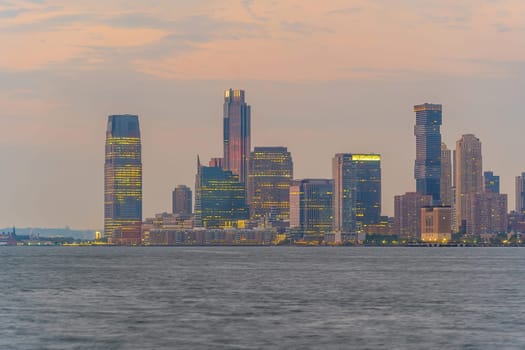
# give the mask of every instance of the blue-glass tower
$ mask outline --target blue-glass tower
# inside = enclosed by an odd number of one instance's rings
[[[423,195],[431,195],[432,199],[433,205],[440,205],[440,199],[441,156],[441,138],[440,127],[442,124],[442,105],[425,103],[420,105],[414,105],[414,111],[416,114],[416,124],[414,130],[414,134],[416,137],[416,156],[414,174],[416,181],[416,191]]]
[[[104,192],[104,230],[107,238],[118,244],[139,244],[142,219],[142,177],[141,142],[138,115],[110,115],[108,119],[105,149]]]
[[[246,192],[243,184],[239,182],[239,176],[219,167],[212,167],[202,166],[198,160],[198,171],[196,176],[195,193],[195,224],[197,227],[212,228],[225,228],[236,227],[239,221],[245,220],[249,218],[249,211],[246,202]]]

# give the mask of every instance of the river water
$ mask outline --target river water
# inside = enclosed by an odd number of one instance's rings
[[[525,349],[525,248],[413,248],[327,247],[0,247],[0,349],[322,349]]]

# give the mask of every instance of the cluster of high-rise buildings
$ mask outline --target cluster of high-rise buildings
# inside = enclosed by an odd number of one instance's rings
[[[476,236],[507,232],[507,195],[499,193],[499,177],[490,172],[482,172],[481,142],[472,134],[463,135],[457,142],[455,151],[451,152],[441,141],[442,105],[428,103],[414,106],[416,121],[414,132],[416,139],[416,157],[414,171],[416,190],[394,197],[395,217],[389,218],[381,215],[381,155],[373,153],[336,153],[332,161],[332,177],[328,179],[294,179],[292,155],[286,147],[251,147],[251,107],[246,103],[245,91],[228,89],[224,94],[223,119],[223,154],[204,163],[197,157],[197,165],[194,192],[187,185],[178,185],[172,192],[173,211],[142,220],[142,178],[141,145],[138,115],[109,115],[106,139],[105,181],[105,236],[114,244],[210,244],[271,243],[285,238],[296,242],[333,243],[355,242],[366,234],[397,235],[401,241],[449,241],[455,232]],[[517,210],[522,214],[525,210],[525,172],[516,179],[517,197]]]
[[[395,196],[395,217],[394,232],[401,240],[416,241],[450,241],[454,232],[473,237],[480,237],[507,232],[507,195],[499,192],[499,178],[491,171],[482,172],[482,149],[480,140],[474,134],[465,134],[456,143],[456,148],[453,152],[441,141],[442,106],[438,104],[425,104],[413,106],[417,117],[414,132],[416,139],[416,157],[414,171],[416,182],[416,191]]]

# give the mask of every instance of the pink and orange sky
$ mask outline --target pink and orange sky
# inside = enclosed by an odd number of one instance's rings
[[[492,170],[501,177],[502,192],[509,194],[509,209],[514,209],[514,177],[525,170],[522,104],[525,78],[525,2],[518,0],[371,0],[367,1],[251,0],[51,1],[41,0],[0,0],[0,161],[2,172],[0,184],[0,226],[66,226],[97,229],[102,228],[104,140],[107,114],[139,113],[143,139],[144,189],[144,216],[170,210],[171,188],[180,183],[193,187],[197,153],[204,159],[222,154],[222,90],[232,87],[245,89],[248,103],[252,105],[252,146],[283,145],[292,150],[296,178],[331,177],[331,157],[337,152],[377,152],[383,155],[383,213],[393,215],[393,195],[414,190],[413,169],[415,146],[412,105],[425,102],[443,103],[443,139],[451,149],[462,134],[473,133],[482,140],[484,170]]]

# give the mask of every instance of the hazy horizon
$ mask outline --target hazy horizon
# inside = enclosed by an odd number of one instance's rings
[[[382,214],[392,216],[394,195],[416,190],[413,175],[415,152],[413,105],[427,102],[443,104],[442,139],[451,150],[462,134],[474,133],[482,142],[483,168],[501,176],[501,192],[509,194],[508,210],[514,210],[514,177],[525,171],[522,130],[525,126],[521,104],[525,81],[525,3],[515,0],[457,1],[428,1],[402,0],[391,3],[379,0],[314,2],[307,4],[298,0],[267,2],[252,0],[224,1],[108,1],[103,4],[84,1],[0,0],[0,111],[2,180],[0,184],[0,227],[66,227],[100,230],[103,226],[103,177],[105,132],[108,114],[139,114],[143,150],[142,157],[144,176],[143,209],[144,217],[171,210],[171,191],[176,185],[185,184],[193,189],[197,154],[205,164],[210,157],[222,156],[222,116],[223,90],[230,88],[246,90],[246,102],[252,106],[252,146],[286,146],[292,154],[295,178],[331,178],[331,159],[337,152],[382,154]]]

